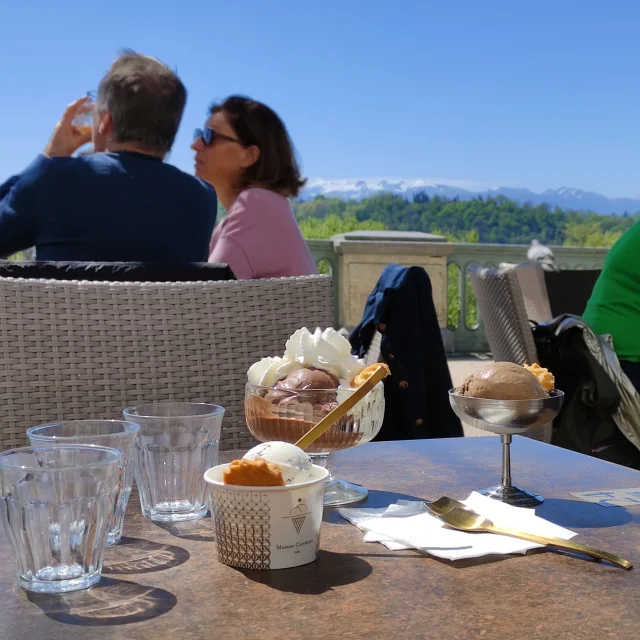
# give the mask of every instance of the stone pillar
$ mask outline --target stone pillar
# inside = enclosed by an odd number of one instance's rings
[[[426,270],[431,280],[436,311],[441,329],[447,330],[447,258],[454,249],[454,245],[447,242],[444,237],[418,232],[374,231],[355,231],[332,237],[337,256],[340,275],[338,287],[339,312],[338,316],[340,325],[351,329],[359,323],[368,296],[374,287],[385,266],[393,263],[405,266],[421,266]]]

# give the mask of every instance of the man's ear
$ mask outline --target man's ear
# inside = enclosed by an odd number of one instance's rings
[[[113,126],[112,116],[108,113],[101,114],[98,125],[98,132],[101,136],[108,137],[111,133]]]

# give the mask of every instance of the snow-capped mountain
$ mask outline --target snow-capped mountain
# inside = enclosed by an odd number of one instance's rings
[[[472,183],[451,181],[444,183],[437,181],[418,179],[341,179],[333,180],[311,179],[300,196],[306,200],[320,196],[359,200],[382,193],[391,193],[411,198],[417,193],[426,192],[430,197],[436,195],[449,198],[457,197],[463,201],[479,196],[496,196],[501,195],[522,203],[527,202],[534,204],[546,203],[552,207],[585,211],[592,211],[602,214],[622,214],[626,212],[633,214],[640,211],[640,199],[626,198],[609,198],[601,194],[568,187],[556,189],[548,189],[539,194],[525,188],[504,187],[480,188]]]
[[[303,199],[311,199],[319,195],[339,198],[360,200],[381,193],[392,193],[400,195],[405,195],[410,197],[419,192],[425,192],[430,195],[438,195],[451,198],[458,196],[462,199],[464,193],[466,198],[471,199],[477,195],[474,191],[469,190],[458,184],[441,184],[421,179],[407,180],[381,179],[358,179],[354,180],[342,179],[332,180],[310,179],[302,193]]]

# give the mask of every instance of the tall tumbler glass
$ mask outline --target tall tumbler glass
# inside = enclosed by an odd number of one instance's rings
[[[134,455],[133,444],[137,436],[139,429],[138,425],[130,422],[114,420],[75,420],[34,427],[27,430],[27,435],[32,446],[70,444],[91,444],[113,448],[119,450],[123,454],[122,461],[122,475],[120,489],[107,540],[107,546],[115,545],[120,539],[122,535],[125,514],[132,488],[134,472],[133,455]]]
[[[89,445],[72,445],[48,446],[27,447],[0,452],[0,506],[8,538],[16,560],[19,585],[28,590],[47,593],[61,593],[89,587],[100,579],[109,526],[120,484],[121,453],[114,449]]]
[[[134,444],[135,456],[135,474],[143,515],[154,521],[169,522],[191,520],[204,517],[208,510],[206,486],[203,473],[218,463],[219,444],[224,408],[213,404],[176,402],[163,402],[129,408],[123,411],[126,420],[137,423],[140,427],[139,436]]]

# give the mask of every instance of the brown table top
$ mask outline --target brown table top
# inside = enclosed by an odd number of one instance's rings
[[[218,563],[209,519],[162,527],[143,519],[135,496],[128,510],[123,543],[108,551],[102,581],[92,589],[56,597],[28,594],[16,586],[10,550],[3,530],[0,534],[0,638],[59,639],[135,639],[257,638],[461,638],[539,639],[634,638],[640,637],[640,508],[607,508],[575,499],[568,491],[639,487],[640,473],[524,438],[514,438],[512,459],[515,483],[546,496],[538,514],[579,533],[577,541],[618,553],[638,566],[631,572],[545,550],[522,556],[496,556],[453,563],[422,556],[410,551],[392,552],[377,543],[363,543],[363,534],[332,510],[325,510],[320,556],[317,562],[299,568],[276,571],[237,570]],[[464,499],[470,491],[496,484],[500,474],[500,441],[495,437],[370,444],[331,456],[331,467],[339,477],[362,483],[370,489],[370,498],[362,506],[382,507],[406,497],[433,499],[443,495]]]

